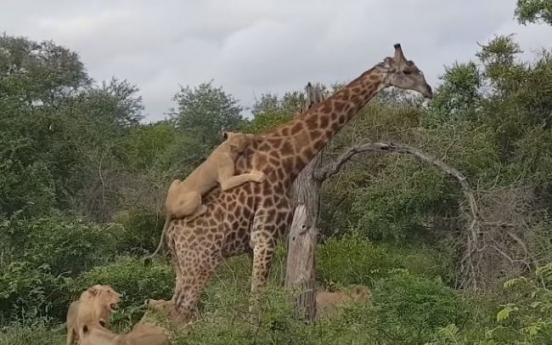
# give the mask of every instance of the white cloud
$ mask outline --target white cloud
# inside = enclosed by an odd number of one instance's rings
[[[195,85],[213,79],[246,105],[251,105],[255,97],[265,92],[282,93],[289,90],[302,88],[307,81],[328,83],[349,81],[393,52],[392,45],[400,41],[408,58],[414,60],[424,71],[431,83],[436,85],[445,65],[472,59],[478,48],[477,42],[484,43],[497,34],[517,33],[516,38],[525,51],[523,57],[528,58],[537,50],[549,46],[552,28],[544,25],[520,26],[512,19],[516,0],[449,0],[390,0],[386,1],[366,0],[264,0],[205,0],[201,1],[93,0],[87,2],[63,0],[2,0],[0,7],[0,29],[11,35],[23,35],[35,40],[50,39],[79,53],[91,76],[97,80],[109,79],[112,75],[140,86],[149,120],[159,120],[172,105],[171,98],[179,89],[178,85]]]

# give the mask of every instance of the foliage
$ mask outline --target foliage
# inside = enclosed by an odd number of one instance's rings
[[[552,1],[548,0],[518,0],[516,9],[515,14],[517,18],[519,23],[523,24],[536,22],[537,23],[543,22],[552,25]]]
[[[212,81],[208,83],[203,83],[193,89],[188,86],[182,88],[173,98],[178,104],[178,109],[172,111],[171,117],[178,129],[190,137],[194,139],[195,149],[200,148],[200,152],[207,152],[220,142],[221,135],[222,131],[229,131],[236,130],[246,123],[241,114],[243,108],[238,105],[238,101],[234,99],[232,95],[228,94],[220,87],[217,88],[213,86]]]
[[[359,284],[371,286],[379,279],[387,277],[396,269],[406,269],[418,276],[432,279],[438,277],[442,280],[451,281],[450,271],[453,266],[450,253],[446,253],[435,250],[422,248],[418,246],[409,248],[405,247],[401,248],[389,245],[380,245],[376,246],[365,238],[353,232],[340,238],[332,237],[317,249],[317,279],[322,282],[328,287],[335,285],[345,286]]]
[[[436,280],[429,280],[414,276],[406,271],[398,270],[391,276],[378,282],[372,291],[374,300],[376,323],[380,323],[386,326],[380,335],[392,338],[398,343],[405,344],[420,344],[429,340],[436,329],[452,323],[462,326],[467,320],[469,315],[465,304],[452,290]]]
[[[68,287],[72,280],[59,275],[53,275],[50,267],[46,264],[36,267],[31,263],[23,261],[13,261],[0,269],[0,320],[1,324],[17,322],[23,325],[31,325],[42,322],[48,322],[55,318],[59,319],[65,315],[68,306],[69,294]]]
[[[19,220],[4,221],[0,226],[0,233],[2,253],[14,261],[24,262],[34,268],[44,267],[55,276],[62,274],[73,277],[98,265],[106,264],[115,254],[116,233],[121,229],[116,229],[112,226],[102,226],[88,223],[80,219],[70,220],[54,217],[50,218],[39,218],[31,221]]]
[[[552,342],[550,322],[550,264],[531,272],[533,266],[550,261],[552,230],[548,208],[552,205],[552,54],[546,49],[529,61],[521,61],[521,48],[512,36],[497,36],[482,45],[474,58],[445,67],[433,101],[423,105],[422,100],[395,89],[381,93],[340,132],[325,149],[324,163],[331,162],[352,146],[365,142],[397,142],[419,148],[463,172],[472,189],[486,244],[477,249],[483,279],[491,283],[478,296],[451,290],[461,278],[459,267],[465,257],[474,254],[465,246],[470,216],[465,196],[458,181],[440,171],[402,155],[362,153],[350,160],[339,173],[323,183],[320,228],[322,237],[317,250],[317,279],[330,290],[354,284],[368,284],[373,292],[370,302],[341,307],[334,319],[309,326],[294,319],[288,294],[280,289],[285,263],[285,245],[278,247],[268,288],[263,293],[263,313],[252,323],[247,310],[252,261],[246,256],[229,260],[218,270],[201,301],[199,320],[177,344],[287,343],[292,344],[539,344]],[[116,330],[127,330],[142,315],[145,298],[171,298],[175,273],[163,259],[145,267],[139,257],[156,248],[163,224],[162,207],[167,187],[173,178],[183,178],[221,142],[221,130],[261,133],[288,121],[304,109],[304,92],[293,90],[281,95],[263,94],[252,107],[252,120],[246,119],[239,101],[212,82],[180,88],[174,97],[175,107],[167,120],[143,124],[144,110],[138,87],[116,77],[95,84],[77,54],[50,41],[40,42],[4,35],[0,37],[0,323],[0,344],[60,343],[61,333],[46,329],[64,319],[68,304],[89,286],[100,283],[109,284],[124,294],[122,307],[114,317]],[[520,23],[551,23],[549,0],[519,0],[515,15]],[[491,289],[499,282],[514,277],[502,292]],[[343,85],[321,86],[334,91]]]

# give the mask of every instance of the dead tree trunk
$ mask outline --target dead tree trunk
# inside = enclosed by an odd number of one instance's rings
[[[316,314],[315,295],[315,252],[318,235],[317,227],[320,201],[320,189],[321,181],[315,178],[315,174],[321,165],[323,149],[303,170],[296,179],[293,186],[295,209],[289,235],[288,252],[286,266],[285,287],[294,289],[296,309],[299,315],[308,321],[314,320]],[[307,97],[307,109],[314,104],[323,101],[322,93],[318,89],[314,89],[309,82],[305,88]]]

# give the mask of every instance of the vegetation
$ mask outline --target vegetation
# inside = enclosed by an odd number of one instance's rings
[[[532,61],[519,61],[520,48],[511,36],[499,36],[484,44],[473,59],[445,68],[434,100],[428,106],[395,90],[381,94],[327,147],[325,160],[334,159],[357,142],[393,142],[416,147],[466,174],[473,193],[476,215],[457,181],[432,166],[422,164],[405,155],[358,155],[323,186],[320,227],[322,236],[317,252],[317,282],[330,290],[354,284],[368,284],[373,295],[368,303],[344,306],[332,320],[307,325],[294,318],[288,296],[281,288],[285,254],[284,245],[278,250],[260,319],[253,323],[247,318],[250,262],[246,256],[232,259],[218,271],[200,304],[200,318],[176,344],[481,344],[552,344],[552,223],[549,211],[552,200],[552,54],[546,49]],[[268,94],[260,97],[249,120],[236,99],[212,82],[180,89],[174,97],[176,107],[167,120],[144,125],[143,107],[138,88],[116,78],[99,84],[92,82],[77,54],[52,42],[34,42],[22,37],[0,36],[0,344],[62,344],[66,334],[58,330],[69,304],[84,288],[94,284],[109,284],[124,294],[122,308],[115,313],[113,322],[117,330],[127,330],[143,315],[145,298],[171,298],[175,275],[166,257],[145,266],[139,258],[155,249],[163,223],[162,206],[167,186],[174,177],[185,177],[219,142],[221,129],[260,132],[292,118],[303,106],[304,94],[294,90],[280,97]],[[551,1],[518,1],[517,20],[550,24]]]

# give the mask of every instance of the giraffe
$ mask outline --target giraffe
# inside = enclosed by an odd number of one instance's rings
[[[267,178],[261,183],[247,183],[230,191],[222,192],[218,186],[205,196],[204,203],[208,211],[194,220],[173,219],[167,230],[166,239],[176,274],[176,284],[172,300],[178,312],[184,320],[188,320],[193,314],[201,295],[214,272],[224,260],[236,255],[249,254],[253,258],[251,292],[252,299],[257,295],[259,289],[266,284],[274,252],[280,238],[287,232],[293,213],[289,192],[294,179],[308,163],[378,92],[390,86],[416,91],[426,98],[432,98],[433,93],[422,72],[413,62],[405,58],[401,46],[398,42],[394,47],[394,57],[387,57],[324,101],[314,105],[290,121],[274,129],[256,136],[252,144],[236,161],[236,174],[254,169],[264,172]]]

